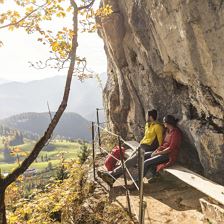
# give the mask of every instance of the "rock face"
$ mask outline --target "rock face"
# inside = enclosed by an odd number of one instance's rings
[[[104,92],[104,102],[111,128],[126,138],[134,138],[138,140],[142,137],[145,120],[145,115],[148,109],[155,108],[159,111],[160,118],[166,114],[172,114],[180,118],[180,126],[184,133],[184,141],[180,158],[181,162],[211,179],[224,184],[224,147],[223,128],[224,120],[223,116],[224,110],[224,0],[188,0],[184,1],[178,0],[102,0],[102,4],[112,4],[113,13],[109,16],[97,20],[103,27],[98,31],[105,43],[105,49],[108,59],[108,80]]]

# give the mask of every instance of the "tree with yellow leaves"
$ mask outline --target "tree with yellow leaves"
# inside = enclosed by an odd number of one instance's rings
[[[76,55],[76,51],[78,46],[78,31],[83,31],[92,32],[96,30],[97,26],[94,21],[94,16],[106,16],[112,12],[111,7],[107,5],[95,12],[92,7],[95,0],[82,0],[78,1],[72,0],[14,0],[17,8],[21,10],[9,10],[0,14],[0,29],[8,29],[12,31],[15,29],[24,29],[28,34],[37,33],[41,36],[37,40],[49,47],[51,55],[48,60],[43,63],[32,64],[32,66],[39,68],[43,68],[48,66],[59,69],[66,67],[68,67],[66,82],[62,100],[56,112],[43,136],[38,140],[31,152],[20,165],[14,171],[4,178],[0,176],[0,224],[6,224],[5,192],[9,185],[11,185],[35,160],[42,149],[49,141],[55,128],[67,106],[71,83],[73,75],[76,74],[81,78],[86,77],[85,69],[86,67],[86,62],[85,58],[81,58]],[[72,21],[72,28],[64,27],[56,31],[45,28],[44,23],[47,22],[54,22],[55,20],[62,19],[67,16],[70,16]],[[0,3],[4,4],[4,0],[0,0]],[[0,42],[0,46],[2,46],[2,42]]]

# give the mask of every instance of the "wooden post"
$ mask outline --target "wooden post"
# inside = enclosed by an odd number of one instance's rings
[[[126,191],[126,196],[128,208],[129,215],[132,219],[131,207],[129,193],[127,185],[126,168],[125,170],[124,161],[123,154],[121,146],[121,141],[119,135],[118,137],[118,141],[120,152],[120,159],[122,164],[123,174],[124,180]]]
[[[20,167],[20,158],[18,153],[16,154],[17,160],[17,162]]]
[[[95,146],[94,137],[95,135],[94,122],[92,122],[92,149],[93,163],[93,172],[94,182],[96,180],[96,176],[95,163]]]
[[[96,108],[97,116],[97,120],[98,134],[98,142],[100,151],[101,153],[101,140],[100,129],[99,125],[100,127],[99,114],[99,108]]]
[[[138,157],[139,159],[139,222],[140,224],[144,224],[144,218],[145,202],[143,200],[144,189],[143,184],[143,178],[144,162],[144,156],[145,152],[140,146],[139,151]]]

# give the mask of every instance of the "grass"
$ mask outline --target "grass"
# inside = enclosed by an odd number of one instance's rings
[[[4,147],[3,143],[1,142],[3,142],[3,138],[5,137],[0,136],[0,149]]]
[[[80,145],[78,142],[74,142],[54,140],[50,144],[54,146],[55,147],[53,150],[49,151],[45,151],[45,149],[42,150],[39,155],[37,159],[37,163],[36,160],[30,167],[30,168],[34,168],[40,171],[46,168],[47,167],[49,162],[51,162],[53,167],[60,163],[61,159],[61,155],[63,154],[65,159],[67,160],[71,160],[72,159],[76,160],[78,155],[80,152]],[[3,173],[7,173],[10,172],[18,166],[16,162],[11,164],[3,162],[3,153],[2,151],[4,147],[3,144],[0,144],[0,168]],[[25,139],[25,143],[21,145],[15,146],[28,153],[32,150],[35,144],[35,142],[27,139]],[[26,157],[21,156],[20,160],[22,160]],[[46,157],[51,160],[45,161]],[[0,141],[2,143],[1,138]]]
[[[37,162],[39,163],[34,162],[30,167],[30,168],[34,168],[38,170],[42,170],[46,168],[47,167],[49,162],[51,162],[53,167],[56,167],[60,162],[60,160],[52,160],[48,162]]]

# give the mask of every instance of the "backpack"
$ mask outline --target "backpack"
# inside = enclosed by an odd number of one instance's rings
[[[112,149],[111,154],[113,155],[108,155],[108,156],[105,161],[104,164],[107,170],[109,171],[113,171],[116,167],[116,165],[118,161],[116,159],[120,160],[120,150],[119,146],[116,146]],[[121,147],[122,153],[123,158],[124,158],[125,148],[123,147]]]

